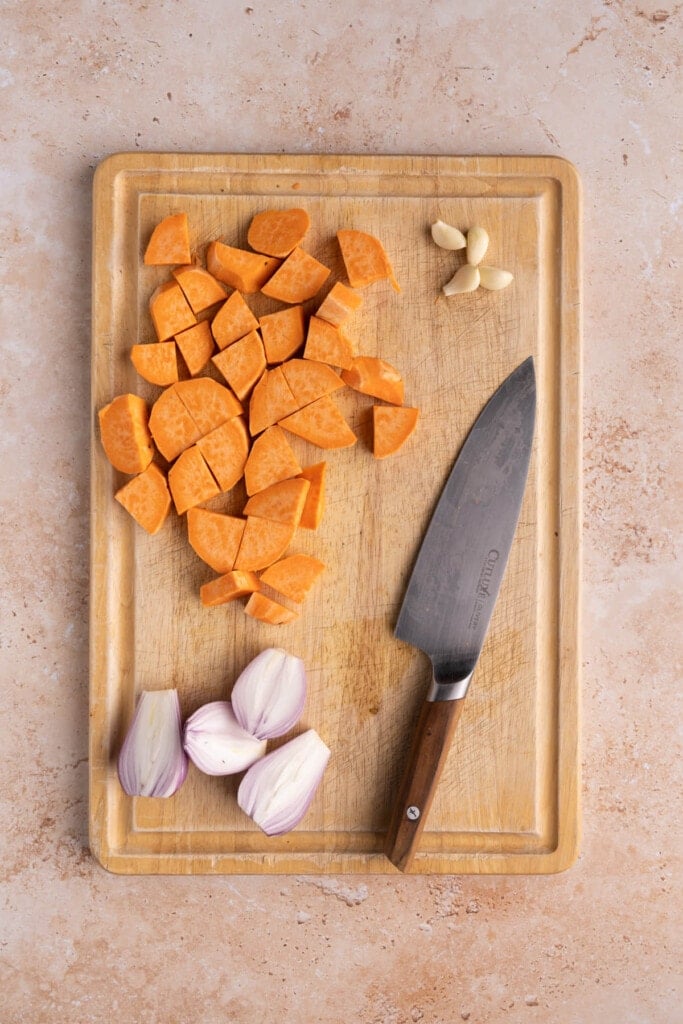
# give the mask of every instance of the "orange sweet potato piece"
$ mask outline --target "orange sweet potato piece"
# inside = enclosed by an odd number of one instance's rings
[[[286,210],[268,210],[255,215],[248,230],[247,242],[257,252],[280,258],[287,257],[302,241],[310,226],[310,217],[304,209],[290,209]]]
[[[149,428],[157,448],[167,461],[172,461],[183,451],[191,446],[202,436],[202,432],[192,418],[181,399],[177,390],[178,385],[172,385],[163,392],[152,407],[149,419]]]
[[[200,599],[202,604],[207,607],[213,607],[221,605],[255,592],[260,589],[261,584],[255,573],[247,571],[237,571],[233,570],[205,584],[200,587]]]
[[[230,419],[197,441],[197,445],[217,482],[222,492],[230,490],[242,477],[249,452],[249,434],[244,419],[238,416]]]
[[[212,361],[240,400],[244,400],[262,375],[266,368],[266,359],[262,341],[258,332],[254,330],[244,337],[233,343],[215,356]]]
[[[263,490],[273,484],[302,474],[302,470],[280,426],[274,425],[265,430],[253,443],[244,470],[246,492],[249,496]]]
[[[299,406],[307,405],[326,394],[330,394],[343,386],[343,380],[327,364],[305,359],[292,359],[282,363],[282,369],[288,384]]]
[[[164,387],[178,381],[178,372],[176,346],[174,341],[148,344],[137,344],[132,346],[130,356],[132,362],[139,375],[149,382]]]
[[[272,364],[282,362],[292,356],[303,343],[305,335],[304,326],[304,311],[302,305],[297,305],[264,316],[259,319],[259,323],[267,362]]]
[[[362,304],[363,300],[361,295],[339,281],[332,288],[318,309],[316,315],[336,327],[341,326]]]
[[[349,447],[356,443],[357,438],[330,396],[326,395],[279,421],[279,425],[285,429],[322,448],[327,449]]]
[[[176,343],[191,376],[196,376],[205,368],[214,350],[214,342],[208,322],[204,320],[175,336]]]
[[[219,348],[222,349],[248,334],[258,327],[258,321],[251,311],[240,292],[235,291],[221,307],[211,322],[211,330]]]
[[[275,483],[251,496],[243,509],[243,514],[247,516],[255,516],[291,525],[298,527],[310,485],[308,481],[300,477],[296,477]]]
[[[373,453],[376,458],[384,458],[396,452],[415,429],[418,420],[419,410],[415,408],[401,407],[373,406]]]
[[[317,464],[305,467],[300,474],[304,479],[308,480],[310,485],[306,500],[299,524],[303,528],[315,530],[319,527],[324,512],[325,502],[325,487],[326,461]]]
[[[264,294],[277,300],[293,304],[303,302],[313,297],[322,286],[329,275],[330,270],[301,248],[296,247],[281,266],[261,289]]]
[[[299,617],[299,612],[288,609],[274,600],[259,592],[254,592],[245,606],[245,613],[258,620],[276,625],[291,623]]]
[[[224,574],[232,570],[239,550],[246,522],[244,519],[200,508],[189,508],[187,516],[188,540],[195,553],[217,573]]]
[[[242,413],[242,405],[229,389],[208,377],[200,377],[190,380],[180,382],[174,386],[178,395],[202,436],[208,433],[229,419]]]
[[[189,509],[218,495],[220,490],[198,447],[194,445],[183,452],[170,468],[168,476],[168,483],[177,513],[181,515]]]
[[[351,342],[341,329],[316,316],[310,316],[304,358],[345,368],[351,367],[354,356]]]
[[[148,421],[148,409],[144,400],[136,395],[123,394],[101,409],[98,414],[101,442],[108,459],[114,467],[124,473],[137,474],[145,470],[151,462],[154,454]]]
[[[187,264],[191,261],[188,220],[186,213],[179,213],[165,217],[154,229],[151,236],[144,254],[144,265],[164,265]]]
[[[226,288],[204,268],[195,264],[191,264],[174,269],[172,273],[182,290],[192,310],[196,314],[205,310],[221,301],[225,300],[227,293]]]
[[[376,237],[357,230],[339,230],[337,235],[349,282],[353,288],[362,288],[378,280],[388,279],[395,290],[400,292],[400,288],[394,276],[392,268],[383,246]]]
[[[206,256],[206,263],[209,273],[222,282],[244,293],[253,293],[259,291],[281,264],[281,260],[228,246],[216,240],[208,245]]]
[[[287,383],[282,368],[278,366],[270,370],[266,370],[255,386],[252,393],[249,406],[249,427],[252,437],[259,433],[276,422],[283,417],[297,410],[299,406]]]
[[[156,288],[149,300],[149,309],[157,336],[159,341],[166,341],[196,323],[196,319],[180,287],[176,281],[169,281]]]
[[[261,575],[261,581],[285,596],[298,603],[303,602],[313,584],[325,569],[325,564],[314,557],[304,554],[294,554],[275,563],[266,569]]]
[[[404,387],[402,378],[398,371],[384,360],[372,357],[360,356],[353,359],[351,367],[344,369],[341,375],[344,382],[357,391],[383,400],[396,405],[402,405],[404,397]]]
[[[257,571],[265,568],[280,558],[288,546],[294,534],[296,527],[290,524],[275,521],[254,516],[248,516],[234,569]]]
[[[166,519],[171,503],[171,497],[168,489],[165,475],[155,463],[151,463],[144,471],[129,481],[115,493],[115,498],[149,534],[156,534]]]

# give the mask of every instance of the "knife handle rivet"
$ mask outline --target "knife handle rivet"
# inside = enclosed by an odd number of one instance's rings
[[[407,818],[412,821],[418,820],[420,816],[420,810],[416,805],[412,805],[407,808],[406,813]]]

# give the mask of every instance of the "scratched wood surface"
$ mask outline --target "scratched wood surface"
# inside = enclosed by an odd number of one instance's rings
[[[92,386],[90,821],[92,851],[107,869],[125,873],[393,873],[381,845],[410,735],[429,680],[429,661],[391,635],[404,590],[428,517],[466,433],[493,390],[529,353],[535,356],[539,387],[538,425],[528,487],[500,598],[413,870],[420,873],[545,873],[565,869],[576,857],[579,831],[578,728],[579,713],[580,415],[580,202],[578,181],[571,164],[550,158],[190,155],[137,153],[112,156],[98,168],[94,188]],[[402,370],[407,403],[421,408],[418,430],[396,457],[375,462],[370,451],[369,410],[373,401],[346,389],[339,402],[360,440],[354,448],[325,454],[295,438],[294,446],[303,464],[328,459],[328,507],[319,532],[299,531],[293,548],[323,558],[328,570],[295,625],[277,627],[256,623],[243,614],[241,603],[207,611],[198,602],[198,586],[213,575],[187,545],[184,521],[172,515],[160,534],[148,538],[112,498],[124,479],[109,467],[98,441],[95,410],[129,389],[153,399],[159,391],[137,378],[127,355],[132,343],[153,339],[146,298],[168,271],[141,267],[141,255],[152,227],[169,212],[188,212],[193,245],[200,251],[213,238],[244,246],[250,217],[260,209],[303,205],[313,221],[305,247],[333,269],[329,284],[345,277],[334,234],[341,227],[357,227],[380,237],[403,289],[398,296],[385,281],[369,287],[349,329],[360,352],[385,358]],[[300,728],[315,727],[333,751],[325,779],[303,823],[289,835],[269,839],[238,810],[235,780],[204,777],[192,767],[182,791],[169,800],[128,799],[117,784],[115,760],[139,690],[176,686],[186,715],[208,700],[225,699],[243,666],[265,646],[282,646],[305,659],[310,689]],[[462,228],[482,223],[492,236],[486,263],[512,270],[515,281],[506,291],[444,298],[439,291],[463,259],[432,244],[428,226],[438,217]],[[239,486],[211,506],[238,512],[245,497]],[[259,295],[249,302],[258,314],[277,307]]]

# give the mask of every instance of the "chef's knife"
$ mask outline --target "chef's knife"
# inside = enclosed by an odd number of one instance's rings
[[[385,854],[401,871],[410,868],[484,640],[505,569],[517,523],[528,472],[535,420],[536,392],[533,358],[529,357],[505,380],[480,413],[463,446],[438,501],[415,563],[395,629],[396,637],[422,650],[432,660],[433,680],[422,708],[385,841]]]

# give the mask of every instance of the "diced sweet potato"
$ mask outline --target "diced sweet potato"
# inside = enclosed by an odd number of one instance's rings
[[[362,288],[378,280],[388,279],[395,290],[400,291],[387,255],[382,245],[376,237],[357,230],[339,230],[337,235],[349,282],[353,288]]]
[[[362,304],[363,300],[361,295],[339,281],[332,288],[318,309],[316,315],[336,327],[340,327]]]
[[[166,217],[155,227],[153,231],[144,254],[144,265],[173,265],[190,263],[191,259],[188,218],[186,213],[178,213]]]
[[[222,492],[230,490],[242,477],[249,452],[249,434],[244,419],[238,416],[230,419],[197,441],[197,445],[217,482]]]
[[[207,607],[213,607],[222,605],[259,590],[261,585],[259,580],[255,573],[247,571],[237,571],[233,570],[205,584],[200,587],[200,599],[202,604]]]
[[[255,386],[252,393],[249,406],[249,426],[250,432],[253,437],[282,418],[298,409],[298,404],[286,381],[282,368],[278,366],[270,370],[266,370]]]
[[[187,302],[183,293],[176,281],[168,281],[156,288],[149,300],[149,309],[157,336],[159,341],[166,341],[196,323],[196,318]]]
[[[98,414],[101,442],[108,459],[114,467],[124,473],[133,474],[142,473],[151,462],[154,454],[148,421],[148,409],[144,399],[132,394],[123,394],[101,409]]]
[[[265,315],[259,319],[259,323],[267,362],[271,364],[280,363],[292,356],[303,344],[305,335],[304,326],[304,310],[300,304],[274,313]]]
[[[296,528],[292,525],[250,515],[247,519],[239,551],[236,558],[234,569],[257,571],[270,565],[281,557],[290,543]]]
[[[188,540],[195,553],[215,571],[222,574],[230,572],[233,568],[241,542],[246,523],[244,519],[200,508],[189,508],[187,515]]]
[[[261,576],[261,581],[288,598],[298,603],[303,602],[312,586],[325,569],[325,564],[314,557],[304,554],[294,554],[278,561],[266,569]]]
[[[289,209],[287,210],[266,210],[254,216],[249,228],[247,238],[248,243],[256,252],[283,258],[289,255],[302,241],[310,226],[310,217],[304,209]]]
[[[254,440],[244,470],[246,493],[250,495],[265,489],[273,484],[302,474],[301,468],[281,428],[275,425],[268,428]]]
[[[115,493],[115,498],[149,534],[156,534],[166,519],[171,503],[171,497],[168,489],[165,475],[155,463],[151,463],[144,471],[129,481]]]
[[[229,389],[208,377],[201,377],[178,383],[175,387],[178,395],[200,432],[200,436],[203,436],[233,417],[243,413],[242,405]]]
[[[214,342],[208,321],[204,320],[175,336],[176,343],[189,372],[193,377],[200,373],[206,366],[214,350]]]
[[[299,524],[299,527],[314,530],[318,528],[323,516],[325,504],[325,479],[327,463],[322,462],[317,464],[305,467],[301,472],[301,476],[309,481],[310,485],[306,500]]]
[[[384,458],[396,452],[403,444],[414,430],[418,420],[419,410],[415,408],[401,407],[373,406],[373,453],[376,458]]]
[[[301,303],[313,297],[322,286],[329,275],[330,270],[298,246],[292,252],[281,266],[261,289],[264,295],[288,303]]]
[[[353,360],[353,348],[351,342],[341,329],[316,316],[311,316],[309,323],[304,358],[344,368],[351,367]]]
[[[325,394],[329,394],[343,387],[343,382],[339,375],[327,365],[307,359],[291,359],[281,365],[286,380],[292,392],[300,407],[309,404]]]
[[[258,620],[276,625],[291,623],[299,617],[299,612],[288,609],[274,600],[259,592],[254,592],[245,606],[245,613]]]
[[[207,500],[216,496],[221,492],[198,447],[194,445],[184,451],[170,468],[168,476],[168,483],[176,510],[179,515]]]
[[[195,264],[181,266],[171,272],[180,286],[193,312],[197,314],[224,300],[227,294],[226,288],[202,267]]]
[[[209,273],[222,282],[244,293],[256,293],[267,282],[280,265],[281,260],[228,246],[216,240],[208,245],[206,256],[206,262]]]
[[[173,341],[148,344],[138,344],[132,346],[130,354],[131,360],[140,376],[144,379],[153,384],[165,387],[178,380],[178,373],[176,345]]]
[[[256,516],[298,527],[301,517],[310,485],[308,481],[300,477],[296,477],[275,483],[251,496],[243,509],[243,514],[247,516]]]
[[[330,395],[326,395],[279,421],[281,427],[324,449],[343,448],[355,444],[357,439]]]
[[[213,362],[239,399],[245,400],[256,383],[260,378],[266,368],[266,360],[262,341],[258,331],[254,330],[244,337],[233,343],[213,357]]]
[[[251,332],[258,327],[258,321],[250,309],[240,292],[236,290],[221,307],[211,322],[211,330],[219,349],[223,349]]]
[[[149,419],[149,428],[157,448],[167,461],[173,461],[179,454],[197,441],[204,433],[198,427],[179,396],[177,389],[178,385],[172,385],[163,392],[152,407]]]
[[[341,376],[344,382],[357,391],[383,400],[396,405],[402,405],[404,397],[404,385],[401,376],[397,370],[384,360],[372,357],[360,356],[353,359],[351,367],[343,370]]]

